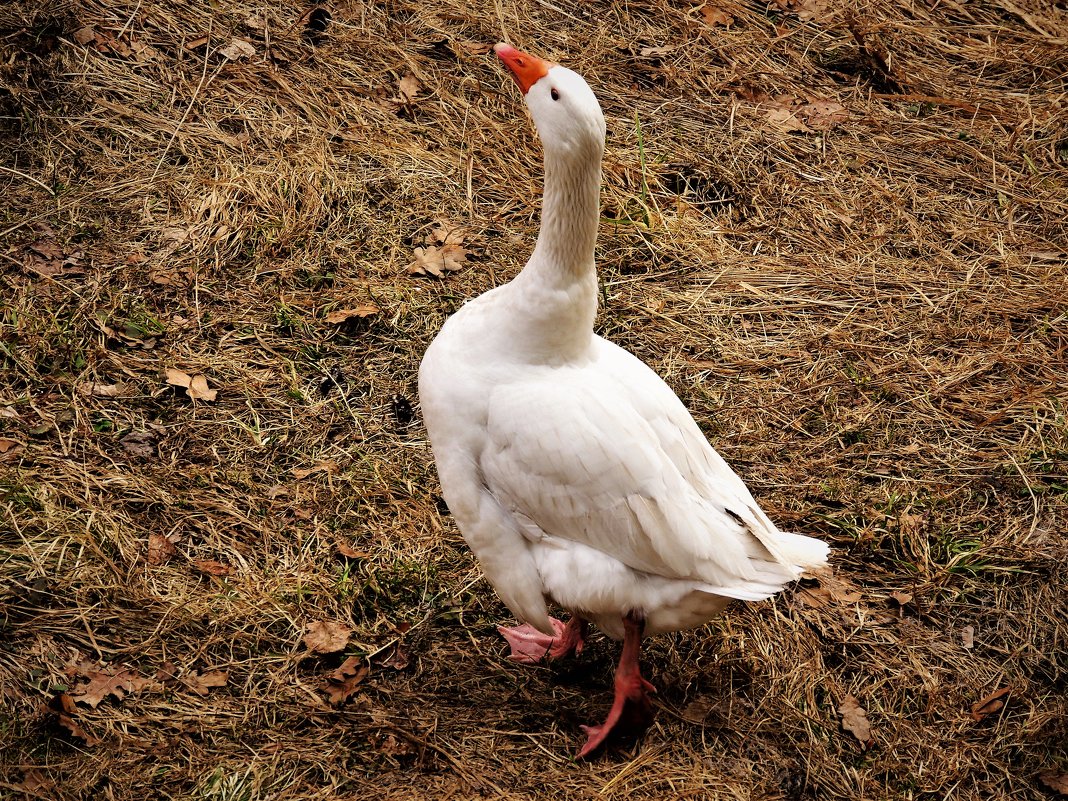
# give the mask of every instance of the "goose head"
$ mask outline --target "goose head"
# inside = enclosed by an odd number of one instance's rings
[[[571,70],[520,51],[504,43],[499,43],[493,47],[495,53],[509,71],[522,92],[547,156],[557,156],[600,161],[603,152],[606,132],[605,119],[595,95],[582,77]]]

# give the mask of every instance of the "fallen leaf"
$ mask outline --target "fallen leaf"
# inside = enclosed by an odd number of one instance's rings
[[[383,753],[392,756],[409,756],[415,752],[413,746],[406,740],[399,739],[391,733],[389,733],[379,741],[378,748]]]
[[[209,42],[209,37],[205,35],[186,41],[183,46],[186,50],[194,50],[204,46]]]
[[[366,551],[358,551],[343,542],[338,542],[336,546],[339,554],[344,557],[353,559],[362,558],[368,558],[372,555]]]
[[[974,647],[974,634],[975,630],[973,626],[969,625],[963,627],[961,634],[962,636],[962,644],[963,648],[969,650]]]
[[[658,47],[644,47],[639,52],[642,57],[648,57],[664,55],[672,52],[677,48],[671,47],[656,46]]]
[[[223,577],[228,575],[232,572],[232,567],[226,564],[213,560],[195,560],[191,563],[197,570],[208,575]]]
[[[97,38],[96,30],[91,26],[85,26],[74,32],[73,37],[76,43],[84,46],[89,44]]]
[[[443,277],[446,272],[460,270],[469,252],[459,244],[447,244],[440,247],[431,245],[424,248],[414,248],[415,259],[406,267],[408,274],[421,275],[431,275],[437,277]]]
[[[871,736],[870,724],[867,718],[865,709],[860,706],[855,696],[846,694],[838,708],[838,712],[841,716],[843,728],[853,734],[866,750],[875,742]]]
[[[76,386],[77,391],[81,394],[87,397],[91,396],[100,397],[121,397],[123,393],[123,387],[121,383],[111,384],[106,384],[99,382],[79,382]]]
[[[244,25],[256,31],[262,31],[266,29],[267,25],[267,21],[261,14],[253,13],[244,19]]]
[[[492,47],[488,42],[478,42],[466,40],[455,40],[455,44],[461,49],[472,55],[480,56],[489,53]]]
[[[812,100],[797,111],[810,127],[817,130],[827,131],[849,119],[848,111],[839,103],[828,100]]]
[[[18,784],[12,786],[13,788],[34,796],[45,797],[52,797],[54,794],[43,795],[45,791],[52,790],[56,787],[55,783],[48,779],[42,771],[36,768],[29,766],[20,766],[23,774],[23,780]]]
[[[44,277],[52,277],[68,275],[79,275],[85,273],[80,263],[85,254],[81,251],[75,251],[69,254],[65,254],[61,246],[53,239],[54,233],[49,229],[43,229],[45,235],[28,246],[22,261],[23,267],[28,271]]]
[[[398,88],[401,100],[405,104],[410,104],[415,98],[421,88],[421,82],[413,75],[410,72],[398,81]]]
[[[324,460],[309,468],[292,468],[291,473],[297,480],[301,480],[311,475],[321,472],[332,474],[339,472],[340,468],[336,462],[329,460]]]
[[[129,454],[145,458],[151,458],[156,456],[156,448],[155,444],[156,436],[153,432],[145,431],[131,431],[123,436],[119,441],[123,449]]]
[[[721,9],[714,6],[706,5],[701,9],[704,20],[706,24],[713,27],[718,26],[728,27],[734,23],[734,17],[729,13]]]
[[[198,374],[193,376],[187,391],[188,395],[195,400],[201,400],[212,401],[216,400],[217,394],[217,390],[209,388],[206,377],[202,374]]]
[[[825,21],[828,8],[828,0],[772,0],[782,11],[795,14],[802,22],[811,20],[819,22]]]
[[[339,622],[327,621],[316,621],[309,624],[303,641],[310,651],[322,654],[333,653],[344,649],[347,645],[353,630],[348,626]]]
[[[902,533],[909,534],[914,534],[919,533],[925,520],[924,515],[912,514],[907,512],[903,512],[898,515],[897,522]]]
[[[368,667],[361,664],[360,658],[353,656],[345,660],[340,667],[325,677],[321,686],[332,706],[338,706],[351,697],[368,674]]]
[[[161,664],[154,675],[155,679],[163,684],[177,680],[178,672],[178,667],[173,663],[168,660]]]
[[[1040,773],[1038,777],[1042,784],[1057,794],[1068,797],[1068,773],[1064,773],[1053,770],[1047,770]]]
[[[324,318],[326,322],[334,324],[339,324],[353,318],[364,318],[379,313],[381,310],[376,306],[370,304],[366,304],[350,309],[342,309],[328,313]]]
[[[901,591],[893,591],[889,593],[889,597],[898,603],[902,607],[913,601],[913,595],[909,593]]]
[[[974,721],[979,722],[987,717],[996,713],[1003,708],[1010,692],[1011,688],[1005,687],[997,690],[991,693],[980,701],[974,704],[971,709],[971,716]]]
[[[229,671],[213,670],[197,673],[192,673],[182,677],[181,681],[188,689],[201,696],[207,696],[210,689],[224,686],[228,683]]]
[[[70,732],[73,736],[77,737],[85,742],[86,746],[91,747],[100,743],[100,739],[93,736],[86,732],[76,720],[71,716],[62,712],[58,714],[58,720],[59,724]]]
[[[397,643],[394,648],[389,657],[383,660],[382,665],[388,667],[398,670],[404,670],[410,663],[410,654],[407,648],[401,643]]]
[[[167,537],[161,534],[155,533],[149,533],[146,561],[150,565],[157,566],[165,563],[171,559],[175,554],[177,549],[174,543]]]
[[[25,448],[24,443],[9,437],[0,437],[0,457],[6,460],[12,458]]]
[[[229,60],[239,60],[254,55],[256,51],[254,47],[249,41],[239,38],[234,38],[227,46],[220,48],[219,53]]]
[[[788,108],[780,107],[774,107],[767,110],[767,120],[786,133],[795,132],[808,133],[812,130],[794,114],[794,112]]]
[[[86,704],[95,709],[107,696],[113,696],[121,701],[127,693],[136,692],[142,689],[148,681],[130,669],[124,668],[117,670],[109,667],[88,673],[89,684],[82,685],[71,692],[70,697],[77,702]]]
[[[206,377],[202,374],[196,374],[191,376],[183,371],[168,367],[165,371],[167,384],[185,388],[189,397],[195,400],[215,401],[217,395],[217,390],[209,388]]]

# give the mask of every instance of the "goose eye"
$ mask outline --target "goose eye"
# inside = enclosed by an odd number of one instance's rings
[[[550,94],[552,101],[558,101],[560,98],[560,94],[557,89],[551,87]]]

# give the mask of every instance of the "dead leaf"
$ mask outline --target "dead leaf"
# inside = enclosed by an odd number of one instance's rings
[[[388,733],[379,742],[378,747],[381,752],[387,755],[394,756],[409,756],[415,753],[413,746],[406,740],[399,739],[391,733]]]
[[[706,4],[701,10],[704,20],[706,24],[713,27],[718,26],[728,27],[732,25],[735,20],[733,16],[725,10],[712,6]]]
[[[656,47],[644,47],[639,52],[642,57],[650,57],[664,55],[672,52],[677,48],[671,47],[665,47],[660,46]]]
[[[409,73],[398,81],[398,88],[401,101],[405,104],[409,104],[413,102],[422,87],[421,82],[413,74]]]
[[[487,42],[478,42],[466,40],[455,40],[455,44],[461,49],[472,55],[479,56],[488,54],[492,46]]]
[[[408,265],[406,269],[409,274],[418,275],[431,275],[439,278],[444,276],[445,272],[454,271],[461,269],[469,252],[460,244],[446,244],[440,247],[430,245],[424,248],[414,248],[415,260]]]
[[[188,50],[195,50],[207,44],[209,40],[209,36],[200,36],[185,42],[183,46]]]
[[[889,597],[898,603],[902,607],[913,601],[913,595],[909,593],[901,591],[893,591],[889,593]]]
[[[1052,770],[1047,770],[1040,773],[1038,777],[1042,784],[1057,794],[1068,797],[1068,773],[1063,773]]]
[[[170,560],[175,554],[177,549],[174,543],[167,537],[161,534],[155,533],[149,533],[146,559],[147,563],[154,566],[161,565]]]
[[[227,59],[232,60],[240,60],[254,55],[256,51],[254,47],[249,41],[239,38],[234,38],[227,46],[220,48],[219,53]]]
[[[366,551],[358,551],[343,542],[338,542],[336,545],[338,553],[344,557],[353,559],[362,558],[368,558],[372,555]]]
[[[350,698],[368,674],[368,667],[361,664],[360,658],[353,656],[345,660],[340,667],[325,677],[321,686],[332,706],[338,706]]]
[[[903,512],[898,515],[897,522],[902,533],[912,535],[920,532],[926,517],[921,515]]]
[[[76,386],[77,391],[81,394],[87,397],[93,396],[98,397],[121,397],[123,393],[123,387],[121,383],[111,384],[106,384],[99,382],[79,382]]]
[[[24,443],[9,437],[0,437],[0,459],[5,461],[11,459],[24,449]]]
[[[12,786],[13,788],[34,796],[43,797],[54,797],[54,793],[50,793],[46,794],[45,791],[54,790],[56,786],[55,783],[48,779],[42,771],[32,766],[19,766],[23,774],[23,780],[18,784]]]
[[[383,660],[382,665],[388,667],[398,670],[404,670],[410,663],[410,654],[407,648],[401,643],[397,643],[389,657]]]
[[[987,717],[996,713],[1004,707],[1011,688],[1005,687],[997,690],[991,693],[980,701],[974,704],[971,709],[971,716],[974,721],[979,722]]]
[[[161,664],[154,675],[155,679],[163,684],[177,680],[178,672],[178,667],[173,663],[168,660]]]
[[[203,697],[208,695],[210,689],[224,686],[228,683],[229,671],[213,670],[197,673],[192,673],[182,677],[181,681],[185,686],[193,692]]]
[[[822,22],[827,20],[828,0],[772,0],[784,12],[795,14],[801,21],[813,21]]]
[[[86,26],[77,30],[73,35],[75,42],[81,45],[87,45],[95,40],[97,36],[95,29],[91,26]]]
[[[243,24],[253,30],[262,31],[266,29],[267,25],[267,21],[261,14],[254,13],[246,17]]]
[[[963,627],[961,634],[962,634],[962,644],[963,648],[969,650],[974,647],[974,634],[975,630],[973,626],[969,625]]]
[[[217,390],[209,388],[206,377],[199,373],[191,376],[183,371],[168,367],[165,371],[167,384],[185,388],[188,396],[195,400],[215,401],[217,396]]]
[[[72,691],[69,696],[77,702],[86,704],[95,709],[107,696],[113,696],[121,701],[127,693],[136,692],[142,689],[149,681],[130,669],[124,668],[117,670],[113,668],[104,668],[87,674],[90,680],[88,684],[82,685]]]
[[[772,107],[767,112],[767,120],[786,133],[794,132],[811,133],[811,129],[794,114],[790,109],[782,107]]]
[[[86,732],[76,720],[71,715],[61,712],[58,715],[58,721],[61,726],[69,731],[74,736],[84,741],[87,747],[91,747],[100,743],[100,739],[93,736]]]
[[[866,750],[875,742],[871,736],[870,725],[864,708],[860,706],[856,697],[852,695],[846,695],[838,707],[838,712],[841,716],[843,728],[853,734]]]
[[[131,455],[138,456],[144,458],[151,458],[156,456],[156,448],[155,444],[156,436],[153,432],[145,431],[132,431],[122,437],[119,441],[124,450]]]
[[[381,311],[378,307],[371,304],[365,304],[349,309],[342,309],[328,313],[324,318],[327,323],[338,324],[343,323],[352,318],[364,318],[378,313]]]
[[[798,113],[811,128],[822,131],[827,131],[849,119],[848,111],[839,103],[828,100],[816,99],[799,108]]]
[[[292,468],[291,473],[297,480],[301,480],[311,475],[321,472],[332,474],[339,472],[340,468],[336,462],[328,460],[324,460],[309,468]]]
[[[192,565],[199,571],[208,575],[221,577],[229,575],[232,571],[232,567],[224,563],[213,560],[193,560]]]
[[[322,654],[332,653],[343,650],[347,645],[353,630],[348,626],[339,622],[327,621],[316,621],[309,624],[303,641],[311,652]]]
[[[84,274],[84,269],[79,265],[85,253],[81,250],[65,254],[62,248],[53,238],[54,234],[50,228],[44,228],[42,237],[28,246],[23,258],[22,265],[28,271],[44,277],[52,277]]]

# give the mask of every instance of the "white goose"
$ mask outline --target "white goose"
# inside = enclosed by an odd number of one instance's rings
[[[663,380],[636,357],[593,333],[598,294],[594,255],[599,215],[599,193],[606,128],[600,106],[586,82],[572,71],[498,43],[494,50],[522,91],[544,148],[545,183],[540,233],[530,260],[514,280],[467,303],[448,320],[427,351],[420,368],[419,395],[444,495],[459,528],[500,597],[525,625],[502,629],[517,661],[530,662],[581,651],[587,620],[624,645],[616,675],[614,704],[603,725],[587,727],[580,758],[595,750],[621,720],[647,725],[651,721],[650,684],[641,677],[638,662],[641,636],[703,625],[734,599],[757,600],[772,596],[804,570],[826,564],[828,549],[820,540],[780,531],[763,512],[741,480],[709,444],[685,407]],[[572,612],[567,626],[548,615],[547,600]]]

